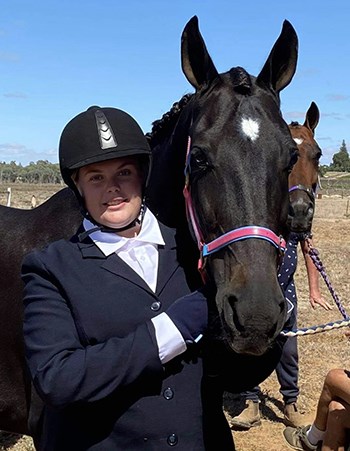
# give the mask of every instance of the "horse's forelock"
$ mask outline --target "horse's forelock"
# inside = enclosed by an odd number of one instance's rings
[[[290,124],[291,127],[299,127],[301,124],[297,121],[292,121]]]
[[[231,68],[229,72],[232,83],[235,90],[243,94],[248,94],[251,92],[252,82],[251,78],[247,71],[243,68],[241,67],[234,67],[236,68]]]

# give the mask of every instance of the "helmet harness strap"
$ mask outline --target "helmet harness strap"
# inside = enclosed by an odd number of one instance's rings
[[[78,235],[79,242],[84,241],[86,237],[97,231],[100,231],[106,233],[119,233],[123,231],[127,230],[137,225],[142,226],[143,221],[145,212],[145,204],[142,200],[140,211],[137,217],[127,225],[123,227],[119,228],[114,228],[102,225],[93,219],[86,209],[82,208],[84,217],[97,226],[89,230],[83,232]]]

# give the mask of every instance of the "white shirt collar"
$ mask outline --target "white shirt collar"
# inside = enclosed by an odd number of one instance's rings
[[[90,237],[105,255],[108,256],[126,246],[130,247],[142,243],[150,243],[156,245],[164,245],[165,243],[161,233],[159,225],[157,220],[151,211],[146,207],[141,229],[138,235],[132,238],[126,238],[114,233],[97,231],[90,234]],[[83,222],[83,226],[86,231],[96,227],[96,225],[90,222],[88,219],[84,218]]]

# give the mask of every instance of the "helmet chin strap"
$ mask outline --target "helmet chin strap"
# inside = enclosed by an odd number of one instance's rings
[[[79,242],[84,241],[86,237],[95,232],[100,231],[106,233],[119,233],[123,231],[127,230],[137,225],[141,226],[144,218],[145,210],[145,205],[143,201],[140,210],[138,216],[126,226],[119,228],[114,228],[103,225],[94,220],[89,213],[85,208],[82,209],[84,217],[97,226],[89,230],[83,232],[78,235]]]

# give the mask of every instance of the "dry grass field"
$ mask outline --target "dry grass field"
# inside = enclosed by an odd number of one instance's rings
[[[350,198],[324,197],[316,200],[316,213],[314,221],[314,244],[318,249],[328,275],[346,310],[350,313]],[[299,407],[305,414],[305,423],[312,419],[323,380],[328,370],[335,367],[349,367],[350,343],[344,336],[344,328],[315,335],[299,337],[298,342],[300,358],[300,390]],[[263,419],[262,426],[246,432],[234,432],[237,451],[281,451],[287,449],[282,438],[283,424],[282,404],[278,383],[274,373],[261,386],[263,393],[261,405]],[[332,312],[326,312],[319,308],[314,311],[309,306],[307,280],[302,255],[299,253],[299,263],[296,275],[296,284],[299,302],[299,326],[303,327],[342,319],[322,279],[321,284],[323,294],[334,306]],[[36,196],[39,204],[60,188],[56,186],[26,187],[13,185],[12,190],[12,206],[20,208],[29,208],[32,194]],[[30,439],[26,437],[18,438],[4,434],[0,439],[0,450],[29,451],[34,450]],[[239,412],[240,400],[228,394],[225,399],[225,407],[228,417]],[[2,190],[0,184],[0,204],[6,204],[6,187]]]

